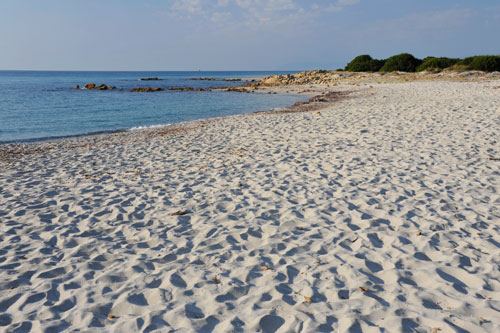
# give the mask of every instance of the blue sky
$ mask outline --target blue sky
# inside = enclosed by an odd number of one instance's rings
[[[322,68],[331,69],[342,67],[357,54],[369,54],[379,59],[403,52],[409,52],[419,57],[431,55],[438,56],[461,57],[479,54],[500,54],[500,0],[261,0],[4,0],[0,0],[0,69],[84,70],[285,70]]]

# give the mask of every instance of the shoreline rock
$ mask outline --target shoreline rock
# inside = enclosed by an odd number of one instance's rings
[[[173,91],[194,91],[195,89],[191,87],[171,87],[169,88],[168,89],[168,90]]]
[[[87,90],[112,90],[116,89],[116,86],[107,86],[106,84],[102,84],[98,86],[95,85],[97,84],[92,83],[88,83],[87,85],[86,83],[82,89]],[[80,89],[79,85],[77,85],[73,88],[76,89]]]
[[[139,88],[134,88],[129,91],[131,92],[153,92],[164,91],[164,88],[158,87],[137,87]]]
[[[342,83],[353,84],[353,85],[367,83],[387,83],[426,80],[472,81],[476,81],[500,78],[500,72],[493,72],[489,73],[480,71],[459,71],[445,70],[437,73],[429,71],[415,72],[390,72],[386,73],[374,72],[353,72],[320,70],[314,70],[312,71],[307,71],[294,74],[276,75],[265,77],[259,82],[254,84],[258,86],[277,86],[300,85],[317,85],[330,86]]]
[[[171,91],[183,91],[194,92],[192,91],[199,92],[209,92],[214,90],[214,88],[196,88],[196,89],[192,87],[171,87],[167,89]]]
[[[200,77],[198,78],[190,78],[187,80],[200,81],[216,81],[233,82],[237,82],[244,81],[244,80],[239,78],[223,79],[212,78],[204,77]],[[252,81],[254,81],[253,79]]]

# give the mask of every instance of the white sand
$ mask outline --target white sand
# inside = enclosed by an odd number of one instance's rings
[[[167,136],[148,136],[149,131],[75,140],[71,143],[99,141],[95,146],[67,149],[61,142],[46,152],[14,156],[0,160],[0,330],[45,332],[74,331],[160,331],[331,332],[500,332],[500,162],[488,158],[500,156],[500,89],[493,89],[498,83],[415,82],[402,84],[381,84],[364,90],[318,114],[312,113],[247,115],[189,125],[194,129]],[[183,216],[169,216],[176,211],[187,211]]]

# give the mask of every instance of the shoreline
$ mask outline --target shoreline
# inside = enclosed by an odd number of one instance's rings
[[[86,133],[71,134],[67,135],[45,137],[24,139],[8,141],[0,141],[0,151],[3,146],[10,146],[36,144],[48,143],[68,140],[86,138],[84,137],[103,136],[138,131],[151,129],[186,123],[211,119],[224,118],[222,117],[214,117],[212,118],[203,118],[195,120],[172,123],[161,124],[157,124],[146,126],[136,126],[129,128],[122,128],[114,130],[104,130]],[[224,87],[225,88],[209,88],[214,91],[224,91],[228,88]],[[299,94],[280,92],[280,94],[287,94],[301,96],[303,96]],[[250,114],[257,111],[252,111],[247,113],[228,116],[229,117],[239,115]],[[265,91],[263,92],[255,92],[263,94],[268,93]],[[234,86],[237,88],[244,87],[242,86]],[[231,79],[219,79],[222,80],[233,80]],[[251,79],[255,81],[259,79]]]
[[[257,78],[233,78],[229,79],[217,78],[193,78],[189,80],[228,81],[241,81],[246,83],[244,84],[230,87],[208,88],[214,91],[224,91],[240,93],[247,92],[266,94],[286,94],[315,97],[321,99],[324,94],[335,92],[336,87],[342,95],[345,86],[359,87],[366,86],[370,88],[377,84],[400,82],[424,81],[434,81],[438,80],[464,82],[476,82],[500,79],[500,73],[489,73],[477,71],[429,73],[430,72],[410,73],[399,72],[387,73],[345,72],[327,71],[311,71],[292,74],[283,74]],[[103,136],[166,127],[173,125],[219,118],[206,118],[184,122],[135,127],[58,136],[24,139],[0,142],[0,158],[4,151],[6,146],[14,146],[49,143],[67,140],[73,140],[96,136]],[[298,105],[291,105],[283,107],[280,111],[273,110],[253,111],[245,114],[276,112],[305,112],[319,110],[328,105],[312,106],[308,111],[304,104],[298,109]],[[290,77],[299,77],[299,84],[290,84]]]
[[[277,110],[273,109],[262,111],[257,110],[252,112],[221,117],[208,118],[162,125],[154,125],[143,128],[132,128],[64,136],[35,139],[28,139],[25,141],[21,141],[0,143],[0,160],[13,156],[22,154],[39,153],[54,149],[61,147],[66,149],[73,148],[91,147],[101,140],[108,141],[112,141],[118,138],[123,140],[127,136],[136,134],[143,136],[165,135],[167,133],[180,133],[207,123],[227,118],[250,116],[256,114],[290,113],[299,112],[309,112],[314,110],[308,107],[309,102],[303,103],[299,102],[293,105],[286,106]],[[310,98],[324,98],[324,94],[329,92],[328,88],[320,87],[311,88],[308,84],[303,86],[287,87],[261,87],[257,94],[267,94],[271,93],[280,94],[288,94],[302,96],[313,96]],[[328,107],[343,97],[333,96],[324,101],[311,104],[315,111]],[[342,95],[342,89],[337,92]]]
[[[193,97],[201,101],[208,99],[212,106],[206,107],[204,102],[197,108],[184,100],[192,97],[173,94],[163,94],[152,96],[137,96],[124,93],[141,88],[152,87],[151,91],[155,90],[155,80],[141,83],[141,78],[154,79],[159,77],[147,77],[152,74],[141,72],[118,72],[114,74],[107,72],[65,72],[61,74],[45,74],[35,70],[33,74],[26,73],[0,76],[2,86],[9,87],[4,93],[11,90],[17,92],[3,97],[1,118],[5,117],[5,123],[0,129],[0,144],[8,144],[46,141],[127,130],[142,125],[165,125],[173,122],[193,120],[252,111],[267,105],[276,106],[285,106],[287,101],[297,98],[283,96],[257,99],[253,109],[248,97],[238,97],[234,96],[220,100],[220,105],[213,97],[202,94]],[[194,82],[186,79],[199,75],[197,71],[178,74],[170,72],[152,72],[162,76],[159,90],[186,85],[191,85],[197,89],[205,89],[252,82],[241,78],[249,76],[254,77],[276,74],[281,72],[208,72],[204,75],[214,75],[216,81],[227,80],[226,84],[219,82],[212,83]],[[25,101],[15,96],[21,96],[22,91],[31,97]],[[241,82],[232,81],[237,74]],[[83,89],[86,85],[95,89]],[[94,81],[99,84],[94,86],[90,82]],[[96,90],[91,92],[83,90]]]

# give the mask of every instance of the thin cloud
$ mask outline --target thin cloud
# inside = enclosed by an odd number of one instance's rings
[[[359,0],[338,0],[337,3],[340,6],[354,5],[359,3],[361,1]]]
[[[336,13],[342,11],[343,7],[334,5],[330,5],[330,6],[323,8],[322,10],[329,13]]]
[[[217,7],[225,7],[229,5],[230,1],[231,0],[218,0],[217,5]]]
[[[300,21],[299,15],[303,15],[306,18],[322,15],[326,13],[336,13],[341,11],[344,7],[359,3],[359,0],[337,0],[332,3],[331,1],[322,4],[314,3],[308,8],[300,5],[299,1],[295,0],[218,0],[214,1],[192,0],[174,0],[169,9],[169,15],[181,18],[191,18],[198,16],[212,22],[221,22],[225,18],[229,20],[237,18],[236,23],[247,25],[254,24],[271,24],[275,25],[283,23],[287,20]]]
[[[376,22],[374,29],[383,30],[387,32],[391,31],[402,36],[407,36],[410,32],[415,33],[423,34],[427,32],[432,33],[446,31],[453,31],[458,27],[464,25],[473,14],[473,11],[469,9],[453,9],[449,10],[443,11],[426,12],[411,14],[403,17],[390,20]]]
[[[203,14],[203,7],[202,0],[177,0],[171,5],[170,10],[175,13],[199,14]]]
[[[210,19],[213,23],[222,24],[224,23],[233,21],[233,17],[231,13],[229,12],[215,12],[211,15]]]

